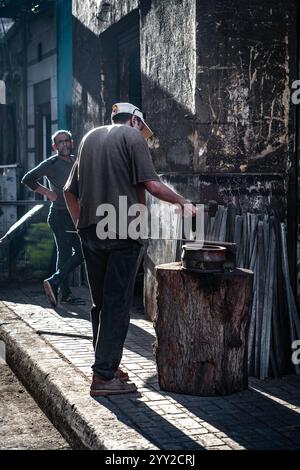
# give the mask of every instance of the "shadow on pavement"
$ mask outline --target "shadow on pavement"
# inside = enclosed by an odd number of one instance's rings
[[[226,436],[247,449],[290,449],[300,449],[300,417],[299,413],[273,400],[261,392],[268,393],[264,388],[264,381],[255,380],[255,388],[251,386],[252,379],[250,378],[248,390],[230,395],[217,397],[207,397],[187,395],[167,392],[167,396],[171,397],[176,403],[185,407],[195,417],[208,423],[211,427],[211,432],[217,432],[226,434]],[[300,376],[298,381],[298,395],[300,391]],[[257,385],[261,383],[259,390]]]

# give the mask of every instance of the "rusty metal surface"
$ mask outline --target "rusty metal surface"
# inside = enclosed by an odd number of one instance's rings
[[[204,244],[194,243],[187,243],[182,246],[181,260],[183,268],[188,270],[205,273],[214,272],[222,272],[234,270],[236,266],[235,253],[235,244],[224,244],[204,241]]]

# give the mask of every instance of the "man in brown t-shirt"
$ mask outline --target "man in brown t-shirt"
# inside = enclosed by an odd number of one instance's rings
[[[87,133],[82,140],[79,147],[78,158],[67,181],[64,192],[67,205],[81,239],[84,256],[86,263],[93,305],[91,311],[93,334],[93,343],[95,351],[95,361],[92,367],[94,373],[90,392],[91,396],[104,396],[112,394],[128,393],[136,391],[135,383],[127,383],[128,375],[119,368],[129,324],[129,317],[135,278],[142,246],[139,240],[130,236],[130,225],[133,219],[131,208],[145,201],[145,189],[159,199],[178,205],[183,208],[188,201],[162,183],[154,168],[146,140],[152,133],[145,121],[142,112],[135,106],[129,103],[116,103],[112,109],[112,125],[98,127]],[[196,208],[190,206],[191,215],[196,213]]]

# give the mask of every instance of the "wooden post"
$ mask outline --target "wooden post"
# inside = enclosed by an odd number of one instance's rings
[[[209,274],[191,272],[183,269],[180,262],[156,266],[158,287],[157,304],[158,310],[154,325],[157,336],[155,351],[160,387],[164,390],[180,393],[207,396],[225,395],[246,389],[248,385],[247,354],[247,336],[250,313],[250,304],[252,288],[252,271],[244,269],[237,269],[232,273]]]

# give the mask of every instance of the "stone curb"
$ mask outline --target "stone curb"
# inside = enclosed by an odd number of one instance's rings
[[[90,383],[76,368],[69,363],[30,327],[2,302],[0,302],[0,339],[5,342],[6,352],[6,360],[8,364],[52,422],[74,449],[99,450],[149,450],[158,448],[127,424],[128,420],[122,415],[117,407],[106,398],[92,399],[88,394]]]

